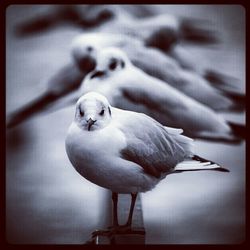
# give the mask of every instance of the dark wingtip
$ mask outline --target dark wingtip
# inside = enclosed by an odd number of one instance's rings
[[[215,170],[223,172],[229,172],[231,171],[225,168],[221,167],[217,169],[215,169]]]
[[[218,31],[214,29],[214,26],[207,20],[197,18],[183,17],[182,20],[181,25],[181,29],[182,39],[189,42],[193,43],[204,44],[217,44],[222,42]]]
[[[19,25],[15,27],[14,32],[17,37],[23,37],[37,34],[38,32],[42,32],[46,31],[55,25],[55,21],[50,19],[46,17],[44,18],[43,19],[41,18],[33,19],[20,24]]]
[[[52,94],[54,93],[44,93],[36,99],[33,100],[23,106],[12,113],[8,116],[7,121],[6,127],[9,129],[14,127],[42,111],[43,110],[50,104],[59,98],[57,97],[59,96]]]
[[[241,124],[239,124],[232,122],[227,122],[230,127],[232,131],[232,134],[236,136],[237,138],[242,139],[246,139],[246,126]]]
[[[211,162],[211,165],[214,164],[220,165],[210,160],[208,160],[197,155],[193,155],[192,159],[195,160],[203,162]],[[229,172],[231,171],[227,169],[222,167],[217,167],[219,168],[210,169],[212,170],[224,172]]]
[[[203,75],[203,76],[212,86],[224,91],[231,90],[231,92],[233,91],[237,91],[240,84],[240,80],[237,78],[233,76],[227,75],[211,69],[206,69]]]
[[[16,123],[15,119],[12,118],[12,116],[10,117],[8,117],[6,123],[6,128],[9,129],[13,128],[18,122],[18,120]]]
[[[223,94],[228,97],[233,101],[232,110],[233,111],[244,111],[246,108],[246,95],[244,94],[231,93],[227,92],[228,93]]]

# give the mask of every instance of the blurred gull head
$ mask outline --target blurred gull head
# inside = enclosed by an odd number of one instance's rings
[[[78,36],[72,41],[71,48],[71,53],[74,60],[79,69],[84,72],[89,71],[87,72],[91,71],[95,68],[96,64],[96,59],[97,53],[98,47],[99,49],[98,43],[94,38],[93,36]]]
[[[101,51],[97,54],[97,64],[95,69],[91,75],[90,73],[90,79],[92,79],[96,77],[109,76],[115,73],[124,69],[128,66],[132,64],[131,63],[126,54],[121,50],[117,48],[111,47]]]

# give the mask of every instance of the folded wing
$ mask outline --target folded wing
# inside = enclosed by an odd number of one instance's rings
[[[180,134],[183,130],[164,127],[159,123],[146,115],[139,113],[129,112],[130,114],[129,119],[126,119],[126,116],[122,117],[123,121],[121,127],[122,132],[125,134],[127,145],[121,152],[122,158],[136,163],[142,167],[147,173],[159,178],[164,173],[172,172],[175,166],[186,158],[192,155],[191,146],[192,139],[186,137]]]

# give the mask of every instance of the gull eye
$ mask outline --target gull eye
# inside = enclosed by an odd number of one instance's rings
[[[105,111],[104,112],[104,108],[99,114],[102,116],[103,116]]]
[[[93,47],[89,46],[86,48],[88,52],[91,52],[93,49]]]
[[[82,118],[84,116],[84,112],[80,109],[79,108],[79,113]]]
[[[109,69],[112,70],[114,70],[117,66],[117,61],[116,60],[112,60],[112,61],[109,65]]]

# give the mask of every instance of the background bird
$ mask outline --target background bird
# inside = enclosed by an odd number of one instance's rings
[[[77,89],[87,73],[94,69],[96,61],[97,51],[106,47],[115,46],[124,50],[133,63],[147,73],[160,79],[168,83],[182,92],[215,110],[224,111],[242,111],[245,107],[245,95],[237,93],[236,86],[234,91],[228,89],[228,85],[233,83],[229,82],[237,80],[227,76],[227,81],[225,81],[217,87],[216,85],[211,85],[211,82],[222,82],[221,79],[225,79],[226,76],[212,71],[204,78],[195,72],[183,69],[179,65],[175,60],[154,48],[145,47],[140,40],[124,35],[101,33],[91,33],[78,36],[73,40],[71,52],[75,63],[71,63],[67,65],[62,69],[49,81],[47,90],[38,98],[17,110],[8,117],[7,126],[10,128],[16,125],[49,107],[64,96]],[[198,87],[200,91],[196,91]]]
[[[216,40],[217,35],[212,25],[208,22],[204,20],[196,20],[192,18],[182,18],[167,14],[157,15],[153,15],[152,8],[147,8],[147,6],[134,6],[134,8],[127,6],[121,7],[117,5],[82,5],[77,6],[69,5],[62,5],[64,6],[51,7],[49,12],[49,7],[45,7],[47,14],[43,15],[43,11],[25,24],[18,26],[17,30],[18,34],[27,34],[39,31],[60,23],[69,22],[99,32],[109,32],[117,34],[126,34],[139,39],[149,46],[155,46],[160,49],[164,49],[160,46],[164,45],[165,52],[171,50],[166,48],[172,48],[180,40],[184,40],[191,37],[190,41],[206,41],[209,43]],[[73,69],[71,74],[69,71],[72,67],[72,64],[66,65],[64,70],[57,73],[54,78],[49,81],[49,86],[46,92],[42,94],[35,100],[17,110],[8,117],[7,127],[12,127],[43,110],[62,97],[68,92],[76,87],[80,83],[79,79],[84,77],[88,71],[89,65],[86,60],[82,60],[81,65],[86,64],[88,65],[80,68],[83,72]],[[227,97],[221,96],[217,95],[217,91],[213,94],[218,101],[206,101],[211,99],[205,95],[200,95],[199,101],[207,103],[217,108],[226,110],[228,107],[232,109],[244,109],[244,96],[239,94],[231,93],[226,93]],[[191,75],[184,73],[177,82],[182,83],[190,82]],[[211,74],[217,78],[207,76],[207,79],[212,79],[214,83],[221,83],[222,74],[215,74]],[[185,86],[186,92],[193,93],[192,88]],[[138,18],[140,10],[143,17]],[[159,45],[152,41],[160,41]],[[225,84],[219,84],[221,87]],[[55,94],[54,88],[57,89]],[[63,78],[66,74],[66,79]],[[144,46],[141,51],[145,49]],[[194,80],[199,81],[199,79]]]
[[[69,22],[76,25],[84,27],[85,29],[100,32],[109,32],[119,34],[126,34],[143,40],[146,45],[156,47],[177,60],[182,67],[195,70],[199,67],[195,61],[191,60],[192,56],[187,50],[180,45],[176,46],[177,42],[181,41],[198,42],[208,44],[218,41],[221,36],[220,32],[216,31],[214,25],[207,20],[198,19],[187,17],[177,17],[167,14],[153,15],[152,6],[144,6],[136,5],[132,6],[126,5],[121,6],[115,5],[65,5],[50,7],[45,7],[44,15],[40,13],[25,24],[18,26],[18,33],[23,34],[27,34],[35,32],[55,24]],[[223,86],[227,78],[220,74],[216,74],[216,81],[212,82],[217,85]],[[209,70],[208,75],[212,71]],[[145,18],[138,18],[139,16]]]
[[[107,97],[111,104],[116,107],[144,113],[154,118],[164,125],[183,128],[185,134],[194,138],[200,138],[212,140],[238,141],[240,138],[244,138],[244,126],[233,124],[226,121],[219,115],[209,108],[194,100],[162,81],[146,74],[132,64],[124,52],[116,48],[108,48],[98,52],[96,69],[86,76],[81,86],[78,96],[91,91],[95,91],[102,94]]]
[[[139,32],[140,37],[147,37],[148,32],[151,32],[153,26],[156,31],[161,30],[162,33],[161,42],[164,38],[165,46],[178,38],[192,42],[209,43],[213,43],[218,40],[218,35],[215,28],[210,21],[206,20],[184,17],[176,17],[170,14],[156,15],[156,13],[150,5],[67,5],[62,5],[60,6],[44,7],[44,10],[38,13],[25,22],[18,25],[16,29],[17,34],[22,35],[34,34],[52,27],[59,24],[69,23],[84,29],[98,29],[107,30],[113,32],[125,32],[137,37]],[[107,27],[112,25],[112,30]],[[143,32],[139,28],[145,28]],[[157,25],[152,25],[153,22]],[[137,27],[138,32],[136,32]]]
[[[83,96],[77,101],[74,122],[70,125],[65,142],[67,154],[72,164],[79,174],[96,184],[112,191],[113,204],[114,209],[113,226],[110,230],[97,232],[95,234],[101,234],[132,231],[132,216],[137,194],[139,192],[145,192],[154,188],[156,184],[166,177],[169,174],[182,171],[205,170],[210,170],[229,171],[217,164],[206,160],[194,154],[191,145],[192,139],[181,135],[183,129],[177,129],[165,127],[153,119],[143,114],[119,109],[112,107],[104,96],[94,92],[89,92]],[[126,225],[120,226],[118,222],[117,211],[118,193],[131,193],[132,198],[130,208],[129,216]]]
[[[82,244],[89,239],[90,233],[97,228],[106,228],[111,219],[110,192],[84,179],[71,167],[64,146],[65,135],[74,113],[74,106],[40,115],[6,132],[6,240],[13,244]],[[198,140],[194,140],[194,152],[230,168],[230,174],[219,173],[215,171],[198,171],[169,176],[163,180],[151,191],[140,195],[143,214],[143,220],[146,232],[146,244],[237,244],[245,241],[245,143],[229,145]],[[27,18],[30,13],[35,13],[45,5],[11,5],[6,10],[6,110],[7,114],[31,100],[44,91],[45,87],[44,83],[62,67],[67,64],[71,39],[83,31],[71,25],[66,25],[22,40],[12,35],[13,27]],[[202,47],[185,44],[186,48],[192,50],[192,58],[201,64],[224,73],[237,76],[240,80],[239,84],[244,90],[245,82],[245,69],[244,10],[241,6],[223,5],[151,5],[152,9],[157,7],[158,13],[169,13],[213,20],[225,42],[219,47]],[[232,121],[244,123],[245,115],[227,113],[222,116]]]
[[[209,72],[210,76],[204,77],[195,72],[181,68],[178,62],[154,48],[145,47],[141,41],[125,35],[112,35],[105,33],[88,33],[76,37],[72,43],[72,54],[78,66],[79,65],[84,65],[80,62],[88,58],[92,58],[92,60],[96,60],[97,50],[98,50],[108,47],[117,47],[123,50],[127,55],[134,65],[140,68],[147,73],[164,81],[191,97],[215,110],[232,111],[236,110],[241,111],[245,109],[245,95],[240,93],[237,85],[238,83],[237,79],[229,77],[222,83],[222,79],[226,78],[223,74],[220,74],[213,71]],[[221,82],[221,84],[214,85],[213,82]],[[233,82],[234,82],[234,92],[232,89]],[[231,90],[228,88],[231,85]]]
[[[114,17],[117,9],[123,9],[127,12],[136,17],[142,17],[151,16],[156,14],[150,5],[109,5],[88,5],[48,5],[41,8],[36,12],[32,12],[30,17],[18,24],[15,29],[17,36],[24,36],[33,35],[39,32],[46,31],[57,26],[70,24],[83,29],[89,29],[99,25],[104,22],[108,21]]]
[[[91,71],[95,66],[95,62],[90,57],[84,64],[84,69],[80,69],[73,63],[71,63],[62,68],[62,69],[49,80],[46,90],[40,95],[34,99],[23,106],[14,111],[7,116],[6,124],[7,128],[11,128],[17,125],[31,117],[39,114],[39,113],[49,109],[52,105],[54,103],[64,96],[79,88],[79,86],[87,73]]]
[[[216,31],[215,26],[209,20],[198,19],[187,17],[179,17],[167,14],[156,15],[157,11],[153,11],[152,5],[125,5],[121,6],[117,5],[63,5],[61,6],[45,6],[43,11],[33,14],[33,18],[24,23],[19,24],[16,29],[18,35],[32,34],[51,27],[57,24],[70,23],[83,28],[88,31],[92,30],[100,32],[124,33],[144,40],[145,44],[156,47],[162,50],[175,58],[184,67],[195,69],[195,66],[190,59],[190,55],[180,46],[175,46],[178,41],[183,41],[196,42],[208,44],[217,42],[221,36],[220,32]]]

